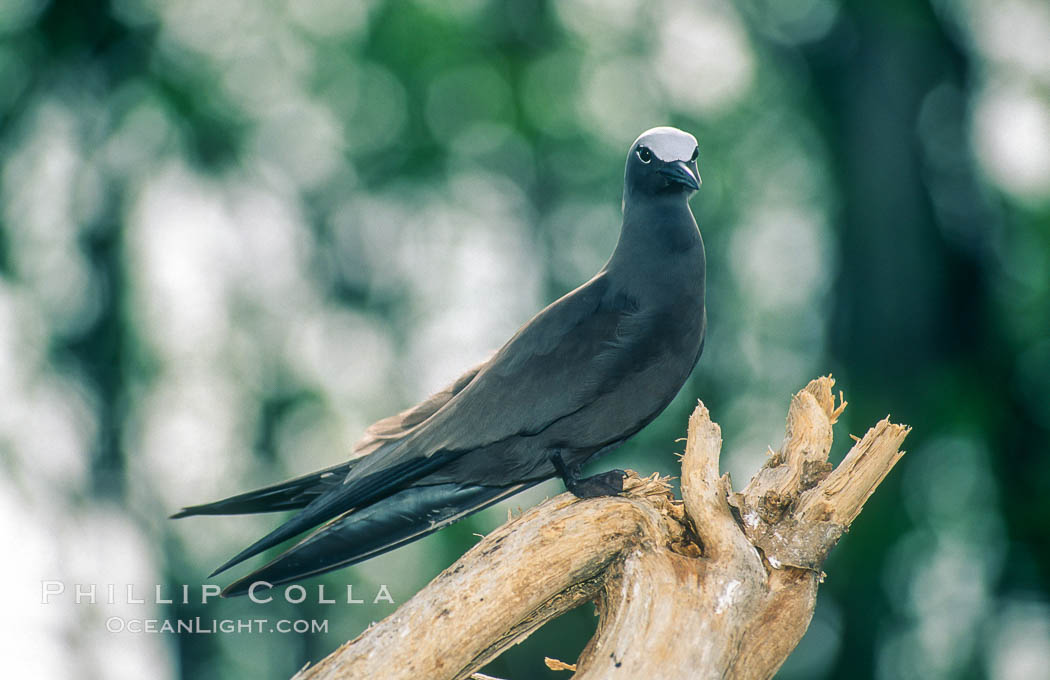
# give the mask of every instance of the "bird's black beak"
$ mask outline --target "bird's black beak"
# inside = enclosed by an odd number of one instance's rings
[[[674,161],[666,164],[658,169],[658,172],[668,179],[669,182],[679,184],[684,186],[691,190],[695,191],[700,188],[701,181],[698,173],[693,173],[686,161]]]

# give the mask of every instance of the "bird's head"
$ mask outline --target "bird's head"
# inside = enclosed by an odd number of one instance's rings
[[[634,195],[682,194],[687,197],[700,188],[701,181],[697,165],[698,153],[697,141],[693,135],[673,127],[655,127],[641,134],[632,145],[628,153],[625,174],[625,198]]]

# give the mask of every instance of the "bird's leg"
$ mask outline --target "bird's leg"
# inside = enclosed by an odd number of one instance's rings
[[[626,473],[622,470],[616,469],[588,477],[579,477],[580,465],[567,466],[559,452],[550,453],[550,460],[569,491],[579,498],[589,498],[601,496],[617,495],[623,491],[623,482]]]

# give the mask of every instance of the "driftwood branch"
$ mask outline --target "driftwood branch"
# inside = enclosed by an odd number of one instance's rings
[[[665,479],[629,476],[623,496],[579,500],[566,493],[540,504],[491,533],[394,613],[295,678],[302,680],[362,678],[466,678],[548,621],[589,600],[596,600],[600,618],[597,631],[576,662],[574,679],[671,677],[770,678],[798,643],[811,620],[825,557],[861,511],[863,504],[901,456],[899,448],[909,428],[882,420],[859,440],[836,469],[826,460],[832,443],[832,426],[846,404],[832,397],[832,378],[816,379],[791,399],[784,442],[740,493],[733,492],[728,476],[718,476],[721,432],[701,403],[690,418],[681,479],[682,501],[675,500]],[[573,668],[548,659],[551,668]]]

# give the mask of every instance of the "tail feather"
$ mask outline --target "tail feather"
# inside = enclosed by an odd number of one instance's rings
[[[343,493],[336,492],[320,497],[304,508],[290,519],[237,554],[212,572],[209,577],[213,577],[244,561],[317,525],[350,510],[353,506],[352,498]]]
[[[211,503],[187,507],[172,515],[171,519],[200,515],[220,515],[261,513],[300,509],[305,507],[327,490],[340,484],[356,461],[350,461],[274,485],[237,495]]]
[[[233,557],[208,576],[212,577],[278,544],[355,508],[363,508],[398,494],[395,490],[441,465],[453,454],[436,455],[428,457],[413,458],[403,463],[381,467],[376,463],[378,454],[374,453],[368,457],[360,459],[364,464],[350,474],[363,471],[359,478],[352,480],[348,478],[326,490],[290,519]],[[369,474],[368,462],[381,469]]]
[[[338,517],[266,565],[229,585],[221,594],[225,597],[243,595],[257,582],[277,585],[331,571],[371,558],[429,534],[535,484],[530,482],[507,487],[489,487],[451,483],[407,488],[374,503]]]

